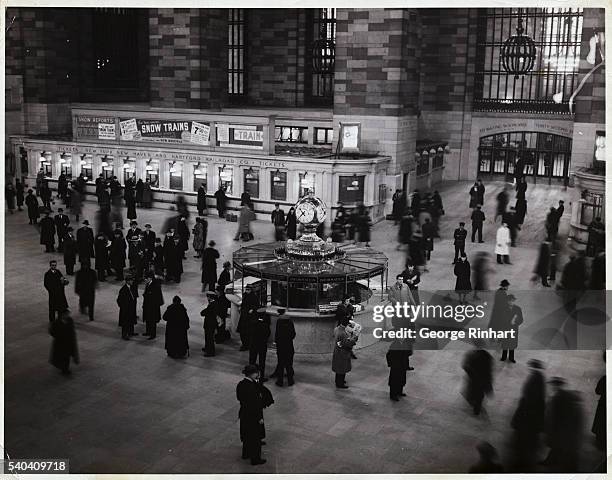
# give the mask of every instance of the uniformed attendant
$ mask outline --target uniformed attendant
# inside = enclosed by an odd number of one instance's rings
[[[215,332],[217,328],[217,322],[218,308],[217,303],[218,295],[214,292],[210,291],[206,293],[208,304],[199,314],[204,317],[204,322],[203,324],[205,340],[205,345],[203,349],[205,357],[215,356]]]
[[[117,303],[119,307],[119,325],[122,330],[122,340],[130,340],[130,337],[138,334],[134,332],[134,326],[137,321],[137,299],[138,295],[137,288],[132,277],[126,277],[124,285],[120,289],[117,299]]]
[[[242,444],[242,459],[250,459],[252,465],[258,465],[266,463],[266,460],[261,458],[261,452],[262,440],[265,436],[264,420],[263,415],[263,401],[259,382],[258,382],[260,374],[259,369],[256,365],[248,365],[242,370],[245,377],[238,384],[236,390],[236,396],[240,404],[239,419],[240,417],[240,437]]]
[[[64,239],[66,235],[68,226],[70,225],[70,220],[68,216],[64,214],[62,208],[58,208],[58,214],[54,216],[54,221],[57,234],[58,238],[58,252],[63,252],[63,245]]]
[[[64,239],[63,251],[64,263],[66,268],[66,272],[69,276],[74,274],[74,266],[76,262],[77,250],[76,241],[73,234],[73,228],[68,226],[66,235]]]
[[[395,339],[392,343],[386,355],[387,366],[390,368],[388,384],[390,388],[390,399],[394,401],[399,401],[399,396],[407,396],[403,391],[406,381],[406,373],[410,368],[409,359],[412,354],[410,346],[405,340],[399,339]]]
[[[464,221],[459,223],[459,228],[455,229],[454,234],[454,242],[455,252],[454,257],[453,264],[457,262],[460,254],[465,256],[465,244],[467,235],[467,231],[464,227],[465,225]]]
[[[40,221],[40,244],[45,246],[46,249],[45,252],[54,252],[55,234],[55,223],[53,219],[49,216],[49,212],[47,209],[44,213],[44,217]]]
[[[64,290],[64,286],[68,284],[68,280],[64,278],[61,272],[57,268],[57,261],[53,260],[49,262],[50,268],[44,275],[44,284],[45,288],[48,292],[49,297],[48,301],[49,307],[49,321],[52,322],[56,319],[56,312],[60,314],[67,310],[68,306]]]
[[[277,356],[277,366],[273,375],[277,377],[276,385],[283,386],[284,382],[284,375],[286,370],[288,386],[294,385],[294,371],[293,366],[294,348],[293,341],[296,335],[295,328],[292,320],[285,314],[286,310],[283,308],[279,308],[275,332],[275,340]]]
[[[250,338],[249,339],[249,364],[258,364],[260,369],[261,374],[260,381],[265,383],[268,379],[265,375],[265,370],[268,340],[271,332],[270,325],[270,320],[264,307],[257,310],[256,315],[251,321],[249,329]]]
[[[162,293],[161,282],[157,279],[156,279],[154,274],[149,272],[146,276],[145,281],[145,286],[143,294],[143,321],[146,327],[145,335],[150,339],[154,339],[156,336],[156,326],[161,319],[161,313],[160,309],[164,302]]]
[[[86,309],[87,309],[90,322],[94,320],[95,292],[97,284],[97,276],[95,271],[90,268],[90,264],[87,262],[82,262],[80,270],[76,272],[75,281],[75,292],[79,297],[79,307],[81,314],[84,314]]]

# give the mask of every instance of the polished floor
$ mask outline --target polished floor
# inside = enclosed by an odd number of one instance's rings
[[[179,293],[188,309],[191,321],[190,338],[191,356],[185,360],[170,360],[163,349],[163,321],[156,340],[120,341],[115,300],[120,285],[113,280],[102,284],[98,290],[94,323],[79,314],[72,286],[67,287],[67,297],[76,321],[81,360],[69,378],[63,377],[48,362],[50,338],[47,332],[47,295],[41,280],[50,258],[58,258],[60,270],[65,271],[60,255],[43,253],[35,227],[27,224],[27,213],[5,214],[5,413],[4,445],[10,458],[69,458],[73,473],[465,473],[477,458],[474,446],[481,440],[489,440],[506,458],[511,419],[527,372],[526,360],[535,356],[546,363],[546,376],[561,375],[582,395],[585,418],[581,471],[597,471],[603,458],[593,446],[590,428],[596,404],[595,385],[605,369],[601,351],[517,351],[517,364],[496,362],[494,395],[487,400],[485,414],[474,418],[461,394],[463,380],[462,351],[416,351],[411,361],[416,370],[408,374],[407,396],[399,402],[389,402],[385,354],[389,344],[380,342],[359,351],[348,379],[350,390],[334,389],[329,355],[296,355],[296,386],[280,388],[269,382],[276,403],[265,411],[267,442],[263,452],[269,463],[254,468],[241,459],[235,388],[248,353],[238,351],[238,340],[218,347],[218,356],[204,359],[200,349],[203,344],[199,263],[189,251],[182,284],[163,286],[166,302]],[[512,256],[513,265],[493,269],[490,282],[493,287],[504,277],[518,290],[543,290],[529,281],[547,209],[561,199],[569,200],[571,189],[530,185],[528,218]],[[468,183],[451,183],[441,187],[446,209],[441,240],[437,240],[428,272],[422,277],[422,291],[453,289],[451,234],[458,221],[468,219]],[[372,245],[390,256],[390,279],[401,270],[405,253],[396,249],[396,226],[386,220],[372,228]],[[209,239],[215,239],[224,261],[239,244],[232,240],[237,225],[209,216]],[[140,225],[149,222],[158,230],[170,212],[158,210],[138,211]],[[273,240],[273,230],[267,219],[254,222],[255,242]],[[493,199],[502,184],[487,185],[485,214],[492,220],[495,206]],[[494,225],[485,225],[485,243],[477,248],[493,253]],[[571,207],[567,201],[560,236],[566,236]],[[96,204],[87,202],[85,212],[93,222]],[[268,365],[275,367],[274,353],[270,351]],[[468,242],[468,254],[477,250]]]

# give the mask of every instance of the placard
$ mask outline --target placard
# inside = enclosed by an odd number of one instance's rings
[[[360,132],[360,124],[346,124],[340,123],[340,153],[350,152],[354,153],[359,152]]]
[[[117,139],[115,129],[115,117],[105,117],[82,115],[77,115],[75,125],[77,139],[115,140]]]
[[[171,144],[186,144],[209,145],[210,129],[210,125],[196,121],[176,120],[142,119],[133,119],[121,119],[120,123],[121,135],[121,141],[147,142]]]
[[[262,150],[264,142],[264,133],[263,126],[247,125],[231,125],[219,124],[217,127],[217,146],[246,149],[253,149]]]

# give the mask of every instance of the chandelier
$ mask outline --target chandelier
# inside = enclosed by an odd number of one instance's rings
[[[518,16],[518,25],[516,29],[516,35],[513,35],[504,42],[501,49],[501,59],[503,68],[508,74],[513,75],[515,79],[530,72],[534,66],[536,55],[536,49],[535,42],[528,36],[523,34],[524,30],[522,24],[521,9],[519,9]]]

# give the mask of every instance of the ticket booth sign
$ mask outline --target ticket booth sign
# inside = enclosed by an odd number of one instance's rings
[[[217,145],[221,147],[234,148],[263,150],[264,146],[264,130],[263,126],[247,125],[239,125],[217,124]]]

